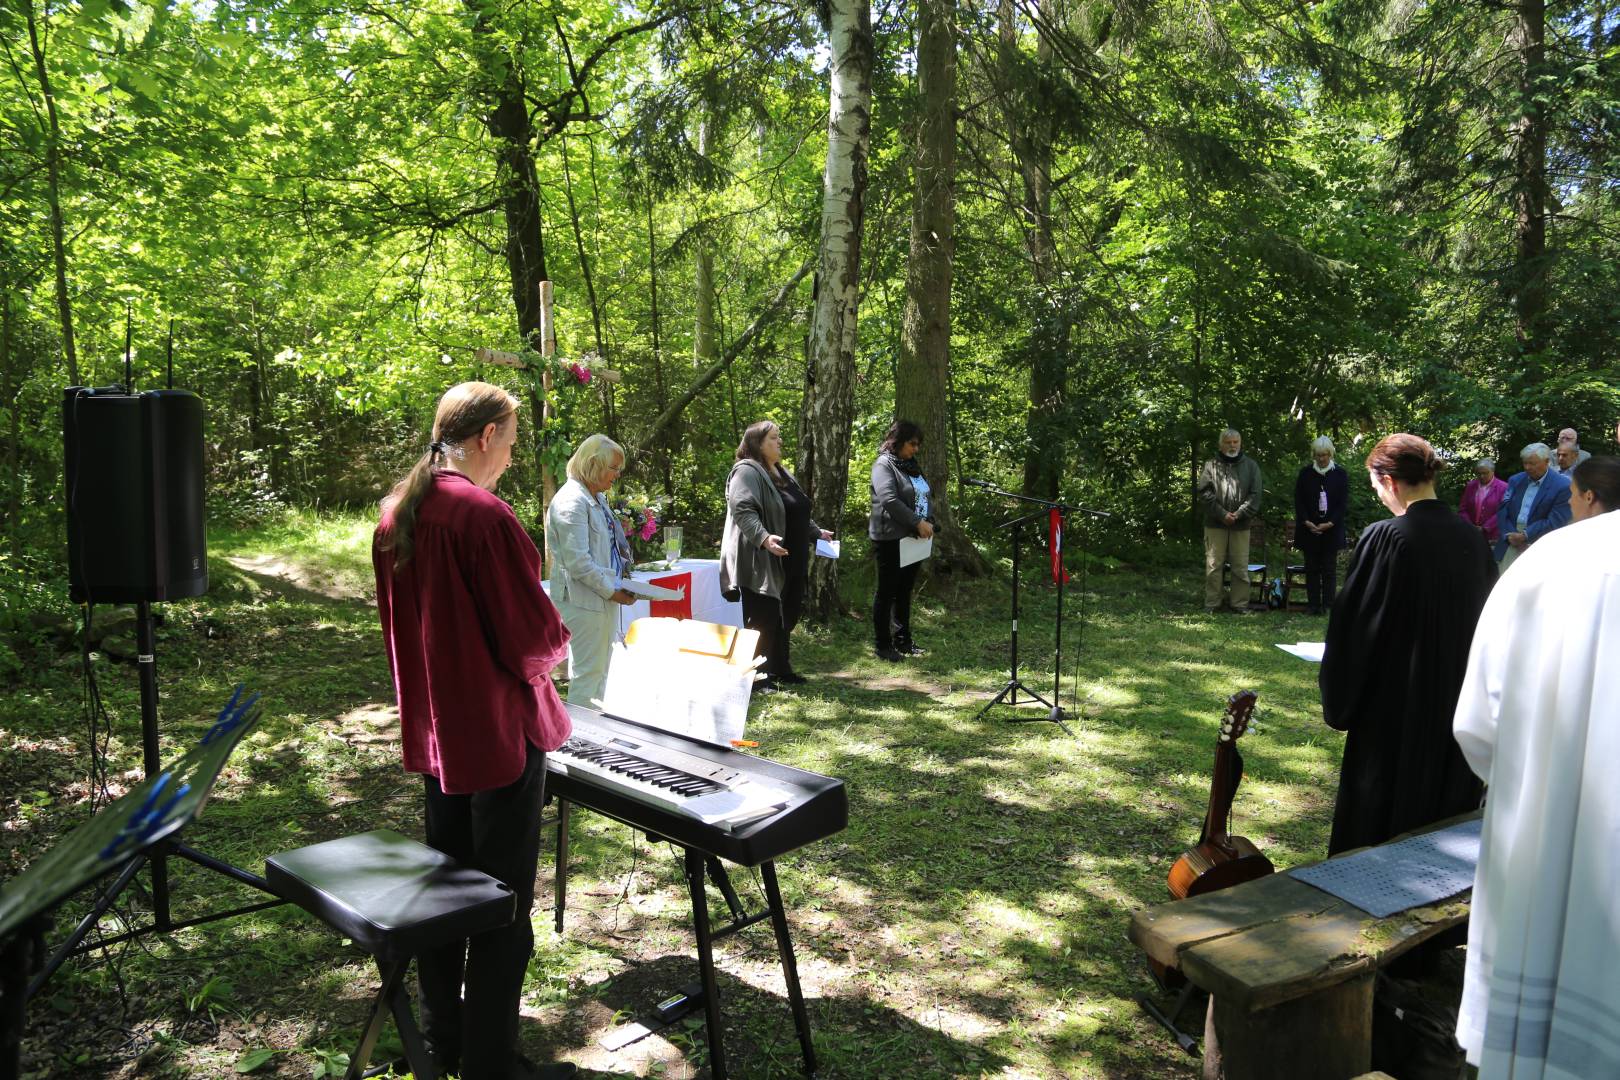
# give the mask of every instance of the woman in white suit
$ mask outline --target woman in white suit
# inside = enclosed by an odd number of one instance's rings
[[[631,551],[627,541],[604,496],[624,468],[625,456],[621,447],[603,434],[593,434],[583,441],[566,466],[568,481],[558,490],[547,510],[545,530],[547,553],[552,562],[549,593],[570,633],[568,703],[590,707],[602,696],[618,620],[615,604],[631,605],[635,598],[617,585],[631,569]]]

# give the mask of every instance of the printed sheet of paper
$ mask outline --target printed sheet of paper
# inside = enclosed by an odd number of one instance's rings
[[[684,599],[685,589],[673,589],[629,578],[624,578],[619,580],[619,587],[629,592],[633,595],[650,600],[661,600],[666,601]]]
[[[614,645],[601,707],[605,713],[724,746],[743,737],[756,669],[750,666],[738,666],[716,657],[699,655],[672,648]]]
[[[1445,900],[1474,886],[1481,840],[1482,821],[1478,818],[1445,828],[1288,871],[1293,877],[1342,899],[1379,918]]]
[[[931,557],[933,543],[932,538],[922,539],[911,537],[904,537],[899,542],[899,566],[906,566]]]
[[[815,551],[817,555],[823,557],[831,559],[839,559],[841,555],[841,542],[837,540],[825,540],[817,539]]]
[[[1322,662],[1325,642],[1316,642],[1300,641],[1293,644],[1276,643],[1276,647],[1303,660],[1318,663]]]

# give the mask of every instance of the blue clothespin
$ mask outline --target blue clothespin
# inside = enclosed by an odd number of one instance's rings
[[[239,683],[229,700],[216,717],[216,722],[204,736],[200,745],[208,746],[216,739],[228,734],[244,722],[261,695],[256,692],[244,702],[240,700],[244,691],[244,685]]]

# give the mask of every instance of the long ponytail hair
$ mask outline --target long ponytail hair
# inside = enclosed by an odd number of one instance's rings
[[[391,514],[391,525],[379,539],[379,548],[395,552],[394,569],[396,573],[407,564],[413,552],[413,537],[417,511],[447,456],[464,454],[461,443],[480,434],[489,423],[503,424],[519,407],[516,399],[504,388],[477,381],[458,384],[447,390],[438,403],[429,447],[381,503],[385,515]]]

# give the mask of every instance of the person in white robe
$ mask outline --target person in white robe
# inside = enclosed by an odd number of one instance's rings
[[[1455,735],[1470,766],[1488,785],[1480,856],[1472,902],[1464,991],[1457,1038],[1482,1080],[1587,1080],[1620,1077],[1620,787],[1613,770],[1620,759],[1620,513],[1604,513],[1548,534],[1505,573],[1482,610],[1454,722]]]

